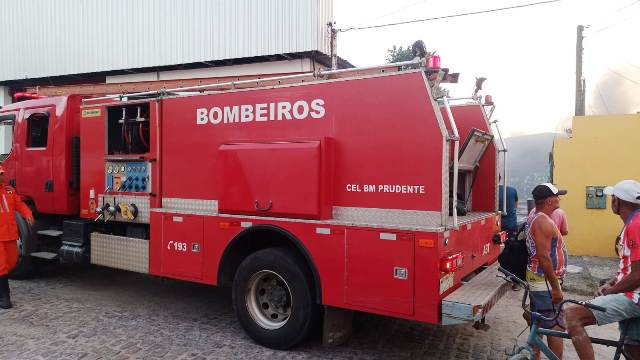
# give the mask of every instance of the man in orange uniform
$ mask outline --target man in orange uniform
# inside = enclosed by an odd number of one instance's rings
[[[15,215],[16,210],[25,218],[29,225],[33,225],[34,219],[31,211],[11,186],[5,186],[4,169],[0,164],[0,309],[8,309],[12,307],[10,299],[10,293],[8,281],[8,274],[15,266],[17,262],[17,240],[19,236]]]

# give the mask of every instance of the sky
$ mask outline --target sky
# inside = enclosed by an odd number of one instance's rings
[[[576,25],[588,26],[584,33],[583,75],[586,80],[586,113],[598,115],[640,112],[640,0],[563,0],[558,2],[485,14],[373,29],[340,32],[338,36],[338,54],[358,67],[385,63],[388,49],[395,45],[407,46],[419,39],[424,41],[429,51],[435,51],[441,56],[442,66],[460,74],[460,83],[445,86],[450,90],[450,96],[471,96],[476,77],[487,77],[483,93],[492,95],[496,108],[493,119],[498,119],[504,136],[514,136],[547,132],[561,132],[571,126],[571,118],[574,114],[576,47]],[[334,0],[334,18],[337,28],[344,29],[355,26],[366,26],[492,9],[536,2],[540,0],[490,0],[478,1],[466,0],[444,1],[422,0]]]

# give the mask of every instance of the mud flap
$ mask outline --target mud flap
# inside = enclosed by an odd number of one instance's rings
[[[334,346],[338,346],[347,342],[351,336],[352,332],[352,327],[353,311],[344,309],[327,306],[326,305],[324,311],[323,332],[322,336],[323,340],[323,346],[331,347]]]

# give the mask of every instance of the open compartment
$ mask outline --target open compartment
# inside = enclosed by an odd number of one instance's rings
[[[458,181],[457,183],[458,215],[464,215],[468,212],[473,210],[472,197],[472,192],[480,162],[483,156],[491,143],[493,139],[492,135],[486,132],[473,128],[463,143],[458,159]],[[453,184],[453,169],[450,170],[450,183]],[[453,197],[451,193],[450,195],[451,199]]]
[[[150,136],[150,107],[149,103],[139,103],[130,105],[116,106],[107,108],[106,128],[106,133],[107,155],[145,154],[149,152]]]

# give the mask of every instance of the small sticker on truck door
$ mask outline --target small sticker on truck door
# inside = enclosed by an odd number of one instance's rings
[[[85,118],[92,117],[96,117],[101,116],[101,110],[99,109],[88,109],[86,110],[82,110],[82,117]]]
[[[454,273],[449,273],[440,279],[440,288],[439,293],[441,294],[445,292],[452,287],[453,287],[454,283]]]

